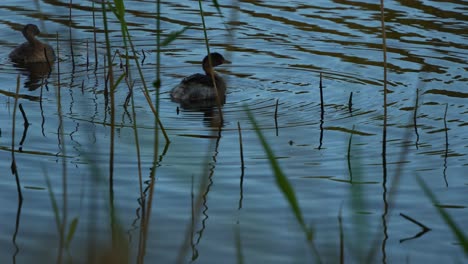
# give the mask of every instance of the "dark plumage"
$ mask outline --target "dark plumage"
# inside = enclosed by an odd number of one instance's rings
[[[207,100],[215,100],[216,98],[212,76],[214,76],[214,81],[216,85],[219,97],[223,99],[226,89],[226,85],[223,79],[218,75],[216,73],[213,68],[224,63],[231,63],[218,53],[211,53],[210,55],[212,64],[210,67],[209,57],[207,56],[203,59],[202,64],[205,74],[200,74],[200,73],[189,76],[183,79],[180,84],[172,89],[171,94],[172,99],[177,102],[193,102]]]
[[[27,64],[31,63],[48,62],[46,61],[53,62],[55,59],[55,53],[53,49],[50,45],[43,43],[35,37],[40,34],[40,31],[36,25],[31,24],[27,24],[22,31],[23,36],[26,38],[27,42],[20,45],[12,51],[9,55],[9,57],[13,62]]]

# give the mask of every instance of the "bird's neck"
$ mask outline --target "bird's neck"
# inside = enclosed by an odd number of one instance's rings
[[[215,75],[215,72],[213,68],[208,65],[203,65],[203,70],[204,70],[206,75],[208,76]]]
[[[28,42],[29,43],[32,45],[37,46],[35,45],[39,45],[42,43],[33,35],[29,34],[25,34],[24,36]]]

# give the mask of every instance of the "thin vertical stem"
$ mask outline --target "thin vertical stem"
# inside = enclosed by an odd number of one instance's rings
[[[319,83],[320,97],[321,110],[320,121],[320,131],[319,144],[318,149],[320,150],[322,147],[323,134],[324,130],[323,131],[324,115],[324,105],[323,92],[322,73],[320,73],[320,79]]]
[[[338,217],[339,229],[339,235],[340,247],[339,245],[340,251],[340,264],[344,264],[345,263],[344,254],[344,233],[342,221],[342,208],[340,205],[340,209]]]
[[[444,179],[446,186],[447,187],[448,187],[447,174],[446,176],[447,164],[448,154],[449,148],[448,133],[447,120],[448,104],[447,102],[445,109],[444,118],[444,123],[445,139],[445,143],[444,162],[444,167],[443,171]]]
[[[107,12],[104,0],[101,5],[102,9],[105,39],[106,43],[106,54],[108,71],[109,85],[110,107],[110,136],[109,159],[109,193],[110,211],[112,234],[112,247],[114,248],[117,241],[115,236],[116,234],[114,227],[115,222],[114,199],[113,183],[114,175],[114,170],[113,163],[114,165],[115,131],[115,89],[116,89],[114,81],[113,70],[112,58],[111,51],[111,45],[108,28]]]
[[[278,130],[278,111],[279,99],[276,100],[275,109],[274,116],[275,124],[276,136],[278,136],[279,135]]]
[[[93,31],[94,49],[94,56],[95,62],[94,60],[95,65],[95,69],[93,70],[97,71],[98,63],[97,43],[97,35],[96,28],[95,13],[95,9],[94,2],[93,0],[92,7],[92,13],[93,27]]]
[[[388,239],[388,234],[387,219],[389,211],[390,198],[388,197],[391,193],[387,195],[387,169],[386,150],[387,128],[387,85],[387,49],[386,40],[385,19],[385,15],[384,0],[380,0],[381,26],[382,41],[383,61],[383,106],[384,114],[383,114],[382,143],[382,195],[384,203],[383,206],[383,212],[381,217],[382,221],[383,233],[383,239],[381,245],[381,249],[382,259],[384,263],[387,257],[386,252],[386,246]],[[398,180],[398,176],[395,181],[395,187]],[[390,191],[394,190],[392,188]]]
[[[418,130],[417,127],[417,114],[419,103],[419,89],[416,89],[416,94],[414,110],[413,117],[413,123],[416,136],[416,144],[415,142],[416,148],[418,148],[419,136]]]
[[[158,161],[159,141],[159,128],[160,126],[166,138],[166,143],[168,142],[168,138],[162,125],[159,118],[159,95],[161,83],[160,76],[160,67],[161,59],[160,55],[161,49],[161,42],[160,35],[161,33],[160,26],[161,5],[160,0],[156,1],[156,41],[157,45],[156,64],[156,80],[154,84],[156,89],[156,94],[154,110],[155,115],[155,119],[154,123],[155,129],[154,137],[155,137],[152,168],[150,178],[151,180],[149,184],[149,195],[145,213],[142,220],[141,227],[142,231],[141,233],[139,250],[138,257],[138,263],[143,263],[146,252],[146,245],[148,233],[149,222],[151,214],[152,208],[152,203],[154,195],[155,177],[157,166]],[[148,102],[151,102],[146,92],[144,94]]]
[[[380,0],[381,23],[382,44],[383,52],[383,71],[384,69],[383,75],[384,73],[383,80],[383,86],[384,90],[383,97],[383,103],[384,111],[383,122],[382,145],[382,155],[385,156],[386,154],[386,140],[387,130],[386,132],[387,124],[387,51],[386,40],[385,21],[385,17],[384,10],[385,12],[384,4],[384,0]]]
[[[244,163],[243,147],[243,143],[241,129],[240,124],[241,123],[237,122],[239,138],[240,155],[241,164],[241,168],[245,168]]]
[[[61,102],[61,87],[60,60],[57,60],[57,84],[56,88],[57,102],[57,109],[59,122],[58,135],[60,142],[60,146],[63,157],[62,158],[62,198],[63,202],[62,209],[62,220],[59,226],[60,239],[59,244],[59,251],[57,259],[57,263],[62,263],[62,258],[65,239],[65,228],[67,221],[67,173],[66,150],[66,145],[64,141],[64,137],[63,118]],[[60,57],[59,42],[58,32],[56,35],[57,51],[57,57]]]
[[[243,150],[243,145],[242,134],[240,124],[241,123],[237,122],[239,138],[240,155],[241,165],[240,185],[240,194],[238,210],[242,208],[243,194],[243,184],[245,172],[245,168]]]
[[[156,169],[158,155],[159,143],[159,111],[161,80],[161,23],[161,1],[159,0],[157,2],[156,15],[157,13],[156,26],[156,31],[157,29],[156,38],[157,47],[156,62],[156,81],[155,85],[156,91],[155,105],[156,111],[155,122],[155,133],[154,156],[153,165]],[[155,169],[153,170],[155,173]]]
[[[74,72],[75,66],[74,53],[73,49],[72,32],[72,0],[70,0],[69,5],[69,36],[70,50],[70,54],[72,61],[72,68]]]
[[[111,117],[110,128],[111,126],[110,143],[109,168],[109,173],[111,188],[112,189],[113,174],[114,150],[114,139],[115,135],[114,131],[115,121],[115,109],[114,98],[115,100],[114,91],[115,87],[114,86],[113,68],[111,52],[110,40],[108,32],[107,13],[104,1],[102,3],[103,21],[105,34],[107,55],[106,57],[107,59],[108,74],[109,86],[110,103],[111,111],[110,110]]]
[[[199,4],[200,16],[201,16],[203,29],[205,42],[207,51],[209,64],[211,68],[213,68],[212,59],[210,55],[210,48],[207,33],[202,4],[201,0],[198,0]],[[214,73],[212,70],[210,73],[211,74],[211,78],[213,81],[214,90],[216,97],[217,106],[220,118],[220,120],[222,125],[224,118],[221,106],[221,101],[215,80]]]
[[[323,119],[324,110],[324,106],[323,91],[322,74],[321,72],[320,74],[320,78],[319,85],[320,95],[321,109],[321,113]]]

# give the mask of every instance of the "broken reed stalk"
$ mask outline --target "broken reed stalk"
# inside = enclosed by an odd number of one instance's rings
[[[352,111],[352,107],[353,103],[352,102],[353,96],[353,92],[351,92],[349,97],[348,104],[348,109],[351,114]]]
[[[87,38],[86,43],[86,71],[88,71],[89,67],[89,41]]]
[[[12,136],[11,153],[12,157],[11,170],[15,177],[17,187],[18,197],[20,204],[23,200],[23,198],[21,189],[21,185],[20,181],[16,164],[15,155],[15,131],[16,125],[15,127],[16,119],[16,112],[18,101],[20,85],[20,75],[18,75],[17,78],[17,83],[15,97],[13,112],[12,125]]]
[[[445,140],[445,155],[444,159],[446,162],[448,155],[448,148],[449,144],[448,137],[447,117],[448,107],[448,103],[447,103],[445,108],[444,117],[444,122]],[[444,166],[444,172],[445,174],[446,167],[445,163]],[[447,187],[448,187],[447,181],[446,183]]]
[[[276,100],[275,111],[275,116],[274,114],[275,121],[277,119],[278,109],[278,107],[279,99]]]
[[[237,122],[238,127],[239,139],[240,154],[241,166],[240,185],[240,194],[238,210],[242,208],[243,192],[243,183],[245,172],[244,158],[243,151],[243,143],[241,129],[240,124],[241,123]]]
[[[400,213],[400,217],[401,216],[411,222],[417,225],[423,229],[423,230],[428,231],[432,229],[430,228],[418,221],[402,213]]]
[[[319,144],[318,149],[320,150],[322,147],[323,134],[324,130],[323,131],[324,115],[324,105],[323,92],[322,73],[320,73],[320,79],[319,83],[320,97],[321,110],[320,121],[320,131]]]
[[[243,146],[242,136],[240,124],[238,121],[237,123],[238,128],[239,140],[240,153],[241,167],[242,169],[245,168],[244,163]]]
[[[416,148],[418,148],[419,136],[418,130],[417,127],[417,113],[419,102],[419,90],[417,87],[416,92],[416,94],[414,110],[413,117],[413,123],[416,136]]]
[[[144,63],[144,62],[146,59],[146,55],[144,49],[141,50],[143,58],[141,62],[143,65]]]
[[[26,114],[23,108],[21,102],[19,105],[19,108],[22,114],[24,122],[24,127],[23,134],[19,143],[19,152],[23,151],[22,150],[23,143],[25,142],[27,133],[29,126],[28,120],[27,119]]]
[[[324,111],[324,107],[323,90],[322,77],[322,73],[320,73],[320,79],[319,84],[320,94],[321,110],[321,114],[323,120]]]
[[[22,104],[19,104],[19,108],[22,115],[24,122],[24,126],[26,130],[29,126],[29,123],[25,112],[22,106]]]
[[[351,152],[352,142],[355,126],[356,125],[353,125],[352,130],[350,134],[350,137],[348,142],[347,157],[348,172],[350,177],[350,181],[352,184],[353,180],[352,166],[351,159]]]
[[[278,109],[279,99],[276,100],[275,111],[274,117],[275,121],[275,124],[276,136],[278,136],[278,124],[277,120],[278,114]]]

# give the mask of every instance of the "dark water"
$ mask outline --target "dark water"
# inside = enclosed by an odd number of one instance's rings
[[[388,68],[388,93],[387,164],[384,168],[382,159],[383,91],[383,64],[380,7],[373,1],[220,1],[222,16],[205,0],[204,7],[211,50],[223,53],[233,64],[218,68],[229,84],[221,130],[218,111],[184,108],[170,100],[169,92],[183,77],[202,70],[199,63],[206,51],[197,1],[167,2],[162,4],[162,38],[188,25],[189,29],[162,51],[160,116],[172,143],[166,147],[161,136],[155,187],[146,250],[145,262],[176,262],[184,241],[190,241],[184,262],[211,263],[237,262],[236,235],[240,235],[241,252],[246,263],[308,263],[317,261],[285,198],[276,185],[267,158],[245,112],[245,105],[251,110],[294,189],[306,223],[314,229],[314,244],[323,263],[338,262],[340,255],[340,228],[338,217],[341,211],[346,261],[360,262],[373,251],[372,262],[462,262],[466,257],[454,236],[416,182],[416,175],[423,179],[462,230],[468,230],[467,129],[467,16],[468,4],[462,1],[387,1],[385,6]],[[55,261],[59,242],[54,211],[46,182],[48,177],[61,211],[64,205],[62,179],[67,178],[66,201],[68,222],[78,218],[77,229],[66,256],[79,263],[85,260],[90,235],[105,249],[111,242],[110,206],[114,206],[130,250],[130,263],[137,262],[142,216],[140,190],[149,202],[148,189],[154,154],[154,116],[142,92],[143,83],[147,83],[153,98],[156,67],[156,5],[147,1],[126,1],[126,19],[142,64],[143,80],[139,76],[133,61],[130,66],[134,89],[135,116],[124,106],[129,86],[124,82],[116,89],[116,128],[113,196],[109,191],[110,113],[105,101],[105,46],[101,11],[96,11],[97,42],[94,46],[92,1],[73,1],[69,20],[69,3],[52,1],[4,1],[1,6],[0,127],[1,208],[0,259],[2,263],[29,263],[40,258],[46,263]],[[20,30],[25,23],[36,23],[42,30],[41,38],[56,47],[58,34],[60,65],[55,65],[49,77],[43,67],[19,70],[8,61],[8,53],[23,40]],[[14,142],[15,158],[24,201],[19,205],[15,178],[11,171],[16,77],[20,75],[19,100],[31,125],[25,133],[21,112],[16,111]],[[112,14],[108,12],[112,51],[124,51],[119,25]],[[192,226],[192,205],[201,196],[200,215]],[[242,129],[245,170],[241,169],[238,122]],[[399,214],[405,214],[432,229],[417,237],[421,228]],[[141,162],[141,183],[139,175],[134,123],[137,127]],[[319,90],[320,74],[323,82],[324,114],[322,119]],[[347,162],[349,140],[351,136],[351,164]],[[123,74],[117,59],[116,76]],[[352,112],[348,107],[352,92]]]

